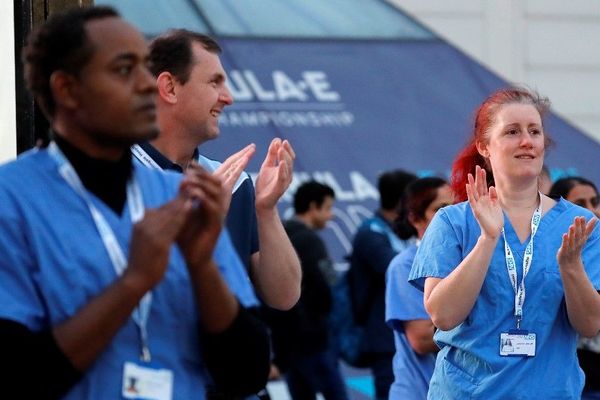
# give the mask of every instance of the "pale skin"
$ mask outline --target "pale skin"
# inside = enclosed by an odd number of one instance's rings
[[[274,139],[270,144],[267,155],[259,171],[255,187],[256,195],[256,208],[259,239],[261,250],[251,255],[251,275],[259,294],[264,301],[272,307],[284,310],[289,309],[295,305],[300,296],[301,269],[299,260],[293,247],[284,229],[276,206],[278,201],[290,185],[292,178],[293,165],[295,154],[290,144],[287,140]]]
[[[469,204],[481,229],[481,234],[475,246],[463,261],[445,278],[427,278],[425,284],[425,306],[435,325],[442,330],[450,330],[462,323],[470,313],[480,292],[494,251],[500,238],[504,222],[502,211],[506,213],[522,242],[529,236],[531,216],[537,204],[538,191],[537,178],[544,152],[543,135],[539,115],[532,106],[518,105],[509,109],[510,105],[505,105],[497,117],[497,121],[490,129],[489,143],[478,144],[478,149],[483,156],[490,159],[497,187],[487,187],[485,169],[476,167],[475,177],[469,174],[466,186]],[[583,248],[596,224],[596,217],[586,223],[584,217],[577,217],[563,237],[562,243],[556,255],[563,284],[568,317],[573,328],[582,336],[591,337],[600,332],[600,296],[587,277],[581,257]],[[542,208],[544,212],[553,207],[556,202],[542,195]],[[510,134],[504,134],[508,127]],[[513,124],[518,128],[510,128]]]
[[[260,169],[255,187],[256,195],[256,208],[259,239],[262,250],[251,255],[251,274],[253,282],[261,298],[271,307],[282,310],[287,310],[295,305],[300,295],[301,270],[299,260],[283,227],[277,208],[277,202],[290,185],[292,178],[293,165],[295,154],[289,141],[276,138],[270,144],[267,155]],[[228,157],[213,174],[220,179],[225,192],[225,204],[227,210],[231,201],[233,187],[245,169],[249,161],[256,151],[256,145],[250,144],[241,150]],[[159,144],[157,140],[153,144],[160,150]]]
[[[271,307],[283,310],[289,309],[295,305],[300,295],[300,288],[301,272],[299,260],[283,227],[277,208],[277,203],[291,183],[295,153],[289,141],[275,138],[270,144],[266,157],[261,166],[255,187],[256,197],[256,207],[258,231],[261,250],[251,255],[251,275],[255,286],[262,299]],[[225,189],[229,191],[229,203],[233,187],[255,151],[255,145],[251,144],[231,156],[213,173],[221,179]]]
[[[206,51],[199,43],[194,43],[192,47],[196,61],[192,66],[190,81],[182,85],[170,72],[161,72],[157,78],[158,92],[157,109],[161,135],[151,143],[166,157],[184,167],[190,163],[195,149],[205,141],[216,138],[219,134],[218,117],[224,108],[234,102],[225,84],[226,76],[217,54]],[[281,310],[290,309],[298,301],[300,294],[301,273],[300,262],[284,230],[277,208],[277,202],[290,185],[295,157],[294,151],[289,141],[276,138],[271,142],[265,159],[259,171],[255,189],[256,197],[256,210],[260,251],[250,255],[241,254],[243,258],[250,256],[250,274],[254,285],[263,301],[271,307]],[[250,144],[227,158],[214,173],[221,181],[228,194],[226,200],[227,208],[230,204],[233,187],[256,150],[256,145]],[[188,110],[193,103],[193,113]]]

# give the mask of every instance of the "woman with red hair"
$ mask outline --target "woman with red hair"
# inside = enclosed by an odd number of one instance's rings
[[[424,291],[424,305],[437,329],[434,339],[440,348],[428,395],[429,399],[538,399],[542,398],[579,399],[583,385],[583,374],[579,368],[575,352],[578,335],[592,336],[600,331],[600,234],[593,214],[562,199],[558,202],[538,192],[538,180],[549,140],[545,133],[542,120],[549,107],[548,100],[523,88],[506,88],[493,93],[477,110],[472,141],[459,155],[453,167],[452,184],[457,201],[469,200],[440,210],[430,224],[417,253],[409,279]]]

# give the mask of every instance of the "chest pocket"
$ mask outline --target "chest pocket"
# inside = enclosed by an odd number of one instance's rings
[[[535,302],[535,308],[531,310],[537,321],[548,323],[554,323],[561,313],[565,312],[564,306],[564,290],[556,256],[559,247],[549,246],[539,250],[540,257],[535,265],[540,271],[539,278],[532,282],[532,286],[536,289],[535,295],[542,299],[538,302]]]
[[[508,276],[504,262],[504,256],[503,247],[497,246],[491,261],[479,295],[476,301],[472,311],[468,318],[472,320],[472,323],[483,323],[487,326],[491,322],[498,322],[498,320],[512,314],[513,313],[514,295]]]

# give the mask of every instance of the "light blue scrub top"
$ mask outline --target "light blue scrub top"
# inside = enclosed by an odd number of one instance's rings
[[[0,166],[0,317],[22,323],[33,331],[48,329],[69,318],[116,279],[115,271],[86,204],[59,174],[55,162],[45,150],[27,152],[19,160]],[[153,298],[148,324],[149,346],[154,362],[174,372],[174,399],[204,399],[206,373],[202,358],[198,312],[186,265],[178,248],[173,246],[164,279],[153,289]],[[124,361],[139,361],[140,349],[139,331],[131,317],[117,333],[111,342],[64,399],[120,399]],[[152,170],[134,163],[134,174],[138,181],[146,208],[155,208],[172,199],[177,191],[181,175]],[[110,225],[125,254],[129,252],[132,224],[128,207],[124,208],[123,216],[119,216],[94,195],[90,194],[92,201]]]
[[[218,266],[224,280],[230,290],[238,299],[243,307],[255,307],[259,306],[259,302],[255,294],[253,286],[238,253],[235,248],[231,239],[229,232],[224,226],[216,244],[213,254],[213,260]]]
[[[219,268],[224,280],[232,292],[244,307],[256,307],[260,304],[257,298],[252,284],[249,278],[244,265],[239,255],[234,246],[229,231],[224,226],[215,246],[213,254],[213,259]],[[172,175],[178,175],[180,180],[182,175],[175,172],[160,170]],[[135,157],[132,157],[135,164],[146,167]]]
[[[466,320],[452,330],[436,332],[434,338],[440,347],[428,395],[430,399],[579,399],[585,379],[576,359],[577,334],[568,321],[561,278],[556,257],[562,238],[576,216],[585,216],[588,220],[593,217],[590,212],[562,199],[542,217],[534,242],[532,264],[526,279],[526,296],[521,327],[537,334],[536,356],[532,357],[503,357],[499,355],[499,334],[515,328],[514,307],[514,292],[509,280],[505,262],[503,238],[498,242],[479,296]],[[480,229],[469,205],[465,203],[443,208],[435,216],[428,228],[416,256],[410,275],[411,282],[422,290],[426,277],[445,278],[465,258],[475,245],[480,234]],[[597,225],[583,251],[583,262],[590,281],[596,289],[600,289],[600,231]],[[521,280],[523,253],[530,238],[521,244],[507,217],[505,217],[506,236],[513,251]]]
[[[418,247],[413,244],[394,258],[391,262],[386,273],[386,322],[393,329],[396,352],[393,359],[393,370],[395,379],[390,389],[389,400],[426,400],[430,380],[435,366],[435,353],[420,355],[413,350],[405,334],[403,322],[415,320],[429,320],[430,318],[424,307],[423,298],[423,293],[408,282],[409,273]]]

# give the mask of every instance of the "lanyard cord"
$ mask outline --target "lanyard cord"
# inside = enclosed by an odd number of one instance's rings
[[[90,212],[110,259],[117,276],[121,276],[127,267],[127,260],[121,247],[112,229],[105,218],[93,203],[75,170],[55,142],[51,142],[48,148],[49,153],[56,162],[60,174],[67,183],[85,202]],[[152,300],[152,292],[148,291],[142,298],[132,314],[132,318],[138,327],[141,341],[141,359],[148,362],[152,359],[148,346],[148,339],[147,326]],[[130,213],[132,222],[135,223],[142,219],[144,212],[143,200],[139,185],[134,174],[127,185],[127,203]]]
[[[516,320],[517,329],[520,329],[520,323],[523,317],[523,308],[525,300],[525,279],[530,269],[533,257],[533,248],[534,238],[540,223],[542,212],[542,200],[541,193],[538,192],[539,196],[539,204],[536,208],[532,216],[531,223],[531,236],[524,253],[522,266],[523,274],[520,284],[517,284],[517,279],[516,262],[512,251],[507,241],[504,228],[502,229],[502,233],[504,241],[505,259],[507,270],[515,296],[514,305],[514,313]]]

